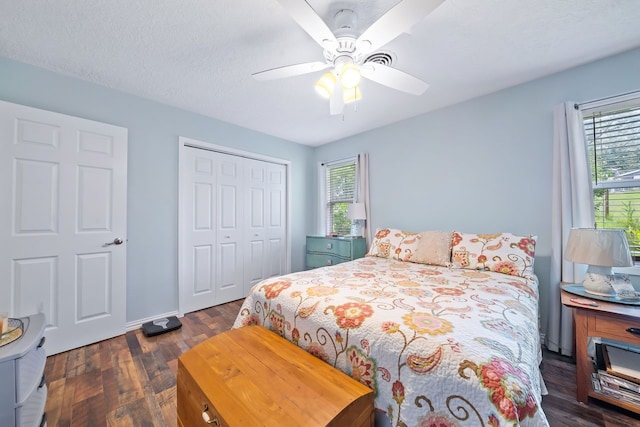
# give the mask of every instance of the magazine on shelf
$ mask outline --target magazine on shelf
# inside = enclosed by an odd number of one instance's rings
[[[640,406],[640,394],[628,391],[620,387],[608,386],[602,377],[602,371],[592,373],[592,383],[594,392],[627,402]]]
[[[606,387],[602,387],[599,393],[613,397],[620,400],[638,405],[640,406],[640,396],[617,390]]]
[[[640,385],[622,378],[607,373],[603,371],[599,371],[598,373],[600,381],[603,386],[607,386],[613,389],[620,389],[620,391],[626,391],[637,394],[638,398],[640,398]]]
[[[634,354],[630,355],[633,364],[633,357],[640,356],[637,352],[626,350],[607,344],[595,343],[595,354],[593,355],[594,371],[591,377],[594,392],[639,406],[640,406],[640,382],[635,381],[624,375],[616,371],[617,368],[628,373],[626,364],[619,366],[615,364],[619,361],[617,357],[619,351],[626,351]],[[612,369],[610,357],[613,348],[614,364]],[[634,370],[640,366],[636,365],[632,365],[630,370]]]

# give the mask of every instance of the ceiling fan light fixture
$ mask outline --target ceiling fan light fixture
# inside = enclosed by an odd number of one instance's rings
[[[326,72],[315,84],[315,89],[318,94],[324,98],[329,99],[331,96],[335,87],[336,78],[333,72]]]
[[[345,104],[348,104],[356,101],[361,99],[362,98],[362,94],[360,90],[359,86],[355,86],[355,87],[347,89],[343,92],[343,100]]]
[[[360,69],[352,62],[347,62],[341,67],[340,74],[340,80],[342,84],[345,89],[350,89],[355,87],[359,84],[361,77]]]

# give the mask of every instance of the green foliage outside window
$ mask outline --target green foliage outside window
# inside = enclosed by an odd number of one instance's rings
[[[610,228],[623,229],[625,231],[632,255],[638,262],[640,259],[640,188],[630,191],[619,191],[613,192],[609,190],[594,190],[594,200],[596,219],[597,228]]]
[[[347,211],[348,203],[340,202],[342,203],[335,203],[332,205],[333,219],[333,226],[332,233],[340,235],[346,235],[350,234],[351,226],[351,221],[347,217]]]
[[[356,164],[355,159],[338,164],[328,165],[326,169],[327,212],[327,234],[349,235],[351,228],[351,220],[347,218],[347,210],[349,205],[355,201],[356,191]]]

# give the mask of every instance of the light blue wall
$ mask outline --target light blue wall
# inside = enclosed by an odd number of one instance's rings
[[[388,226],[417,231],[431,229],[485,232],[507,231],[519,234],[537,234],[536,272],[540,278],[542,299],[548,298],[551,219],[552,111],[555,105],[567,100],[582,102],[640,89],[640,49],[629,52],[382,128],[313,149],[160,104],[6,59],[0,57],[0,99],[57,112],[122,126],[129,129],[129,139],[127,321],[134,321],[177,309],[177,137],[183,136],[292,161],[292,268],[302,270],[304,263],[304,236],[315,231],[317,204],[316,194],[317,162],[348,157],[364,150],[370,154],[372,227]]]
[[[315,152],[316,162],[343,158],[365,150],[370,155],[370,190],[373,230],[377,227],[394,227],[412,231],[435,230],[457,230],[482,233],[507,232],[539,235],[534,269],[541,282],[541,296],[544,302],[548,296],[551,238],[552,113],[554,106],[565,101],[584,102],[640,89],[640,49],[618,55],[395,124],[319,147]]]
[[[116,125],[128,128],[129,141],[128,162],[127,322],[178,310],[177,275],[178,137],[183,136],[291,161],[292,177],[292,270],[303,270],[305,237],[307,231],[313,227],[313,218],[307,213],[314,202],[315,180],[315,168],[311,163],[313,150],[309,147],[286,141],[178,109],[0,57],[0,99],[6,101]]]

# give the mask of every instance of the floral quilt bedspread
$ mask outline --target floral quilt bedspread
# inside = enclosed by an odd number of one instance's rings
[[[244,302],[233,327],[257,324],[265,326],[373,389],[376,409],[384,414],[392,426],[548,426],[541,405],[540,346],[538,332],[537,286],[533,281],[499,273],[438,267],[373,257],[367,257],[339,265],[291,274],[266,280],[256,285]]]

